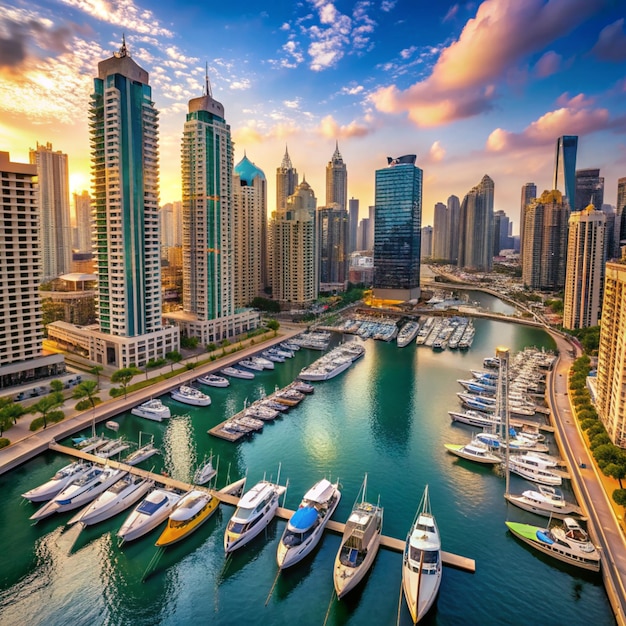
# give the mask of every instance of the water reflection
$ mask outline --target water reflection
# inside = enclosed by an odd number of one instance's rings
[[[164,466],[169,475],[178,480],[188,482],[192,479],[194,471],[198,462],[197,460],[190,415],[182,415],[173,417],[169,420],[167,429],[163,438],[164,458]]]

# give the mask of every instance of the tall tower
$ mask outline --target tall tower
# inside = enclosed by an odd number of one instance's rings
[[[512,248],[509,233],[510,220],[503,210],[499,210],[494,213],[494,223],[493,246],[493,255],[498,256],[501,250]]]
[[[526,207],[537,195],[537,188],[535,183],[530,182],[523,185],[521,191],[520,214],[519,228],[520,230],[520,259],[523,254],[524,230],[524,223]]]
[[[76,219],[77,237],[77,246],[79,251],[85,253],[91,252],[93,248],[92,241],[92,231],[93,233],[91,210],[91,197],[85,189],[81,194],[74,193],[74,203]]]
[[[457,263],[458,267],[484,271],[491,271],[493,264],[493,216],[494,194],[494,181],[486,174],[479,184],[470,190],[464,199],[461,205],[459,223],[459,251]]]
[[[349,206],[349,235],[348,254],[359,249],[357,246],[357,237],[359,218],[359,200],[355,198],[351,198],[348,202]]]
[[[420,258],[425,259],[433,257],[433,251],[434,229],[432,226],[428,225],[421,228],[421,233]]]
[[[348,259],[347,248],[349,232],[348,223],[348,212],[334,204],[326,207],[319,207],[317,211],[317,243],[319,262],[319,271],[320,290],[325,292],[337,290],[345,291],[347,285],[348,275]]]
[[[553,189],[561,192],[565,196],[565,200],[571,211],[576,206],[575,201],[575,187],[576,183],[575,178],[577,149],[578,137],[565,135],[558,138],[556,145],[554,178]]]
[[[621,248],[626,245],[626,177],[618,178],[617,199],[615,229],[615,240],[616,256],[621,258]]]
[[[286,146],[285,154],[281,162],[281,166],[277,168],[276,175],[276,191],[277,195],[276,202],[276,211],[286,210],[287,205],[287,198],[293,194],[298,184],[298,175],[296,169],[293,167]]]
[[[431,256],[435,259],[440,260],[447,260],[449,252],[449,242],[450,232],[448,220],[448,209],[446,205],[438,201],[434,207],[432,235],[432,245],[430,254],[422,253],[422,259]],[[424,229],[422,229],[422,234],[424,233]],[[422,240],[422,248],[424,243]]]
[[[254,298],[262,294],[267,279],[265,274],[266,262],[267,220],[267,182],[264,172],[253,163],[245,156],[234,168],[233,186],[234,196],[234,272],[233,276],[235,300],[235,306],[239,308],[250,304]]]
[[[574,210],[579,211],[583,210],[591,204],[597,209],[601,211],[604,201],[604,178],[600,176],[600,169],[583,169],[581,170],[576,170],[575,178],[576,182],[575,197],[575,205]]]
[[[456,195],[452,195],[447,199],[449,235],[448,233],[449,241],[447,257],[451,263],[457,263],[459,246],[459,231],[460,209],[460,200]]]
[[[68,156],[60,151],[53,152],[51,144],[47,142],[46,146],[38,144],[36,148],[29,151],[30,164],[36,164],[39,184],[40,228],[39,239],[41,243],[43,278],[44,282],[71,271],[71,262],[72,258],[71,243]]]
[[[347,169],[338,148],[338,141],[335,150],[331,159],[328,163],[326,169],[326,205],[329,206],[336,204],[340,210],[347,210]]]
[[[415,165],[416,155],[407,155],[396,158],[388,157],[388,167],[376,170],[375,179],[374,262],[375,266],[374,285],[374,296],[378,298],[403,301],[419,298],[420,292],[420,256],[423,171]]]
[[[587,209],[570,213],[568,235],[563,327],[569,329],[584,328],[597,325],[600,311],[602,288],[604,277],[604,240],[606,215],[601,211],[597,210],[590,204]]]

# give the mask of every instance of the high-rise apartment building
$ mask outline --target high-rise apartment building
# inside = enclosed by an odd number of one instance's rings
[[[285,154],[280,165],[277,169],[276,174],[276,210],[280,211],[287,209],[287,198],[293,194],[298,184],[298,176],[297,171],[293,166],[286,146]]]
[[[564,328],[573,329],[597,326],[600,312],[602,287],[604,276],[604,257],[605,213],[596,209],[590,204],[585,210],[570,213],[569,221],[563,323]]]
[[[0,340],[0,389],[19,384],[28,379],[59,374],[64,370],[64,360],[61,354],[42,356],[43,330],[41,300],[39,289],[41,278],[40,212],[38,204],[37,165],[12,162],[9,153],[0,151],[0,165],[1,195],[3,209],[0,232]]]
[[[423,235],[425,230],[422,228],[422,258],[432,257],[438,260],[447,260],[449,253],[449,232],[448,207],[441,202],[437,202],[434,207],[432,234],[432,243],[430,253],[426,254],[423,249],[424,245]]]
[[[521,191],[520,214],[519,229],[520,227],[520,257],[523,253],[524,229],[524,218],[526,207],[537,195],[537,188],[535,183],[530,182],[523,185]]]
[[[42,269],[43,280],[46,281],[70,272],[72,256],[71,243],[70,208],[68,159],[67,155],[59,151],[53,151],[51,144],[47,142],[46,146],[38,144],[36,148],[29,151],[30,164],[36,164],[39,184],[39,193],[40,227],[39,239],[41,243]]]
[[[326,206],[337,205],[339,209],[344,210],[348,209],[347,198],[347,168],[339,151],[338,146],[336,142],[336,147],[331,159],[328,163],[326,169]]]
[[[493,264],[493,217],[494,195],[494,181],[486,174],[479,184],[474,187],[464,198],[460,208],[459,227],[459,250],[457,262],[457,267],[481,271],[491,271]]]
[[[255,297],[262,295],[267,279],[265,274],[267,250],[267,182],[264,172],[245,156],[235,167],[233,181],[234,201],[233,205],[234,215],[234,276],[233,274],[235,306],[239,308],[249,305]]]
[[[421,234],[420,257],[421,259],[425,259],[432,258],[434,255],[433,251],[434,239],[434,230],[433,226],[428,225],[421,228]]]
[[[618,178],[617,199],[615,229],[615,258],[621,258],[621,248],[626,246],[626,177]]]
[[[320,283],[319,290],[323,292],[344,291],[347,287],[349,263],[349,257],[347,251],[349,232],[349,221],[348,212],[334,204],[326,207],[318,207],[317,212],[317,244],[319,264],[318,274]]]
[[[524,234],[525,240],[522,261],[522,279],[524,284],[534,289],[557,291],[563,289],[565,282],[565,271],[567,236],[567,229],[569,214],[569,206],[559,190],[544,191],[540,198],[533,199],[526,209],[524,220]]]
[[[456,195],[452,195],[447,199],[448,219],[448,225],[449,231],[448,235],[449,239],[446,258],[452,263],[457,263],[459,247],[459,231],[460,209],[460,200]]]
[[[565,199],[564,200],[572,211],[576,205],[575,196],[576,182],[575,178],[578,136],[563,135],[557,139],[555,155],[555,165],[553,189],[561,192]]]
[[[81,194],[73,193],[76,221],[77,240],[76,242],[78,251],[82,253],[91,253],[93,249],[92,239],[93,233],[91,198],[88,191],[84,190]]]
[[[406,155],[396,158],[388,157],[388,167],[376,170],[375,181],[374,265],[375,269],[373,294],[377,298],[400,301],[406,301],[419,298],[420,292],[420,255],[423,171],[415,165],[416,155]]]
[[[498,256],[502,250],[511,249],[512,247],[512,239],[510,235],[510,220],[503,210],[499,210],[494,213],[493,256]]]
[[[357,239],[359,219],[359,200],[355,198],[351,198],[348,202],[349,208],[349,237],[348,252],[351,253],[357,250]]]
[[[575,172],[575,201],[574,210],[580,211],[592,204],[597,210],[601,210],[604,202],[604,178],[600,176],[600,169],[582,169]]]
[[[622,262],[610,262],[606,264],[604,289],[597,370],[597,382],[596,405],[599,417],[604,425],[611,440],[614,444],[626,449],[626,395],[623,391],[626,387],[626,263]]]
[[[373,230],[370,217],[360,220],[357,233],[357,250],[362,251],[369,250],[373,249],[369,245],[370,240],[372,239],[371,232]]]

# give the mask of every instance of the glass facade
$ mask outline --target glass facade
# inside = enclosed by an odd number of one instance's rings
[[[557,139],[555,159],[555,169],[553,189],[558,190],[564,195],[571,209],[576,206],[575,201],[576,177],[576,161],[578,136],[562,136]]]

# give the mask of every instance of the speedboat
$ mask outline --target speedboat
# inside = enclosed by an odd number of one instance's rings
[[[500,424],[501,422],[500,418],[496,416],[471,409],[468,409],[464,411],[447,411],[453,421],[466,424],[473,426],[485,428],[491,428]]]
[[[380,545],[383,517],[383,507],[366,502],[366,477],[361,489],[362,493],[360,502],[358,498],[346,523],[341,543],[335,559],[333,574],[334,585],[337,597],[341,598],[358,585],[372,566]]]
[[[46,482],[41,485],[22,494],[23,497],[33,502],[42,502],[50,500],[66,487],[69,483],[88,471],[91,467],[91,464],[87,464],[81,461],[78,461],[65,466],[60,469]]]
[[[211,400],[210,396],[195,388],[187,385],[183,385],[171,392],[172,399],[173,399],[186,404],[196,406],[208,406],[211,404]]]
[[[147,478],[131,474],[127,474],[101,494],[97,498],[68,521],[68,525],[79,522],[85,525],[92,525],[108,519],[130,507],[147,494],[150,489],[154,487],[154,482]]]
[[[230,366],[221,370],[221,373],[227,376],[244,379],[253,379],[255,376],[253,372]]]
[[[139,503],[128,516],[116,535],[124,542],[132,541],[146,534],[167,519],[175,505],[180,501],[182,494],[165,488],[160,488],[152,491]]]
[[[596,572],[600,571],[600,554],[589,538],[588,534],[574,519],[566,517],[563,521],[563,526],[554,526],[550,528],[542,528],[527,524],[505,521],[506,525],[513,534],[525,543],[540,551],[561,561],[580,568]]]
[[[405,598],[414,624],[418,623],[427,613],[435,601],[440,585],[442,576],[441,543],[439,532],[430,507],[427,484],[416,517],[406,539],[402,571],[402,586]]]
[[[562,482],[561,476],[551,470],[556,466],[556,462],[532,453],[510,455],[508,466],[509,470],[528,480],[545,485],[552,486],[559,486]]]
[[[37,521],[52,514],[76,509],[90,502],[125,475],[126,471],[109,467],[93,466],[84,474],[70,483],[56,496],[32,515],[30,519]]]
[[[489,464],[494,465],[502,462],[502,458],[498,455],[492,452],[488,445],[474,438],[469,444],[444,444],[446,449],[453,454],[462,458],[483,464]]]
[[[131,412],[134,415],[158,422],[171,417],[171,413],[170,408],[164,405],[160,399],[156,398],[147,401],[132,409]]]
[[[227,378],[213,374],[207,374],[209,375],[202,376],[198,378],[198,382],[205,385],[216,387],[227,387],[231,384]]]
[[[573,515],[582,515],[582,510],[577,505],[567,501],[560,490],[550,486],[542,485],[537,484],[536,490],[532,489],[523,491],[521,495],[516,495],[505,493],[505,497],[507,501],[525,510],[547,517],[562,518]]]
[[[205,491],[197,490],[192,490],[181,498],[169,515],[166,526],[154,545],[161,547],[173,544],[181,540],[196,530],[216,512],[220,502],[218,498]]]
[[[229,553],[247,544],[265,528],[273,518],[279,505],[279,498],[285,492],[286,487],[262,479],[243,495],[228,523],[224,536],[224,552]]]
[[[333,484],[327,479],[322,479],[306,492],[298,508],[289,520],[278,545],[277,554],[277,564],[281,570],[293,565],[310,553],[320,540],[324,529],[339,503],[341,496],[337,483]]]
[[[271,370],[275,369],[275,364],[272,360],[265,358],[261,356],[250,357],[250,360],[257,364],[261,365],[263,369],[267,369]]]

